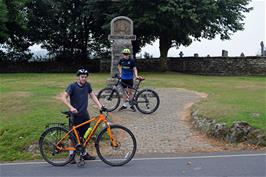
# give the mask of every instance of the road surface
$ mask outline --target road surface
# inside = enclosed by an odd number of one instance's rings
[[[266,177],[266,153],[241,153],[222,154],[224,153],[191,154],[186,156],[171,156],[165,157],[165,155],[161,156],[158,155],[150,157],[137,157],[127,164],[121,167],[110,167],[99,160],[86,162],[85,167],[84,168],[80,168],[75,165],[67,165],[63,167],[55,167],[50,165],[45,162],[8,163],[4,164],[0,164],[1,170],[1,177],[13,177],[17,176],[24,177],[63,177],[104,176],[112,176],[121,177],[119,176],[138,177],[151,176],[153,177],[158,176],[162,177],[167,176],[212,176],[227,177],[232,176],[261,177]]]

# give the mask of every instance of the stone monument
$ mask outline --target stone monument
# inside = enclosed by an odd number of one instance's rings
[[[112,76],[118,73],[117,65],[121,57],[122,57],[121,52],[124,48],[129,48],[131,51],[132,54],[132,40],[136,40],[136,35],[133,35],[133,22],[130,18],[123,16],[118,16],[111,21],[111,33],[108,37],[112,44],[111,47],[111,68],[110,72],[111,76]]]

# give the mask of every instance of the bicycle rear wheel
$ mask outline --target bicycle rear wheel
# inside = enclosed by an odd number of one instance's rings
[[[61,150],[56,147],[58,147],[64,149],[68,147],[70,147],[70,141],[73,147],[75,143],[74,135],[70,134],[67,136],[64,135],[69,131],[62,127],[52,127],[47,129],[46,129],[41,136],[39,140],[39,146],[41,154],[44,160],[51,164],[55,166],[63,166],[70,162],[74,157],[74,153],[71,157],[68,150]],[[57,143],[61,140],[59,144]]]
[[[150,89],[144,89],[139,92],[136,97],[136,108],[142,113],[146,114],[150,114],[154,112],[158,109],[160,102],[160,100],[158,94],[154,91]]]
[[[98,94],[97,97],[100,102],[106,107],[109,112],[114,111],[119,106],[120,102],[120,96],[118,91],[112,88],[106,88],[102,89]]]
[[[111,166],[121,166],[129,162],[134,156],[136,151],[137,145],[136,140],[132,132],[128,129],[122,126],[118,125],[112,125],[110,126],[114,141],[118,144],[115,148],[112,144],[108,133],[107,128],[103,129],[98,136],[95,144],[97,153],[100,159],[107,164]]]

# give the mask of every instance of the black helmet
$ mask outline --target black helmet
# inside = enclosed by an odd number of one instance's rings
[[[85,69],[79,69],[76,74],[78,76],[83,75],[87,75],[88,77],[89,74],[87,70]]]

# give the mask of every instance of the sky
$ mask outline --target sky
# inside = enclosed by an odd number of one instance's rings
[[[218,36],[212,40],[203,39],[199,42],[200,41],[194,41],[190,46],[186,47],[182,46],[177,50],[175,46],[168,51],[168,57],[178,57],[181,50],[185,56],[192,56],[197,53],[201,56],[208,56],[206,55],[215,56],[222,56],[222,50],[227,50],[229,56],[239,56],[243,52],[245,56],[252,56],[260,54],[260,42],[263,41],[266,48],[266,0],[252,0],[248,7],[253,7],[253,10],[245,15],[244,23],[245,23],[243,31],[239,31],[235,33],[231,36],[231,40],[221,41]],[[160,57],[159,44],[158,40],[152,44],[154,45],[148,45],[141,49],[141,53],[147,52],[154,57]]]
[[[249,6],[255,8],[250,12],[245,14],[246,18],[244,20],[245,25],[243,31],[239,31],[233,34],[230,40],[224,41],[220,40],[218,36],[212,40],[203,39],[200,41],[194,41],[190,46],[186,47],[182,46],[178,49],[174,47],[168,50],[168,57],[178,57],[181,50],[185,56],[193,56],[195,52],[200,56],[208,56],[206,55],[215,56],[222,56],[222,50],[227,50],[229,56],[239,56],[243,52],[245,56],[254,56],[260,54],[260,42],[263,41],[266,48],[266,0],[252,0]],[[152,45],[148,45],[142,48],[141,52],[137,55],[143,54],[142,55],[146,52],[155,57],[160,57],[159,45],[159,41],[157,39]],[[35,46],[30,47],[31,51],[35,53],[35,55],[42,55],[46,53],[46,50],[42,49],[37,45],[33,45]]]

